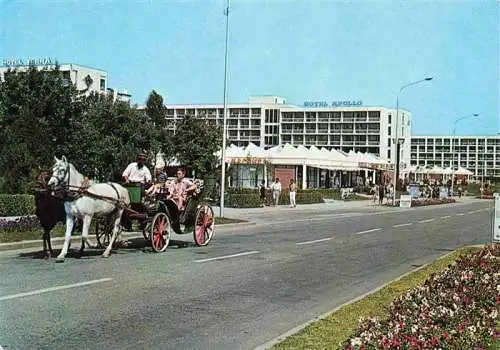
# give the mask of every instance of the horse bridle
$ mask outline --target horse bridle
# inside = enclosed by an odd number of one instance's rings
[[[69,171],[70,166],[69,163],[68,163],[64,171],[64,173],[61,180],[59,177],[56,177],[57,182],[56,184],[56,188],[59,187],[63,187],[64,189],[68,189],[69,188],[70,180],[70,175],[71,173]],[[64,184],[61,186],[61,184],[64,180],[66,176],[67,175],[68,175],[68,179],[67,184]]]

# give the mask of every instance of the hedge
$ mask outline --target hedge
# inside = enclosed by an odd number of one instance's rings
[[[35,211],[35,203],[33,195],[21,194],[14,195],[4,194],[0,194],[0,217],[5,216],[17,216],[34,215]]]
[[[261,206],[259,189],[236,189],[232,188],[228,189],[227,196],[225,200],[225,207],[242,208],[252,208]],[[326,189],[308,189],[306,190],[298,190],[296,196],[296,203],[299,204],[323,203],[323,199],[326,198],[341,200],[340,190]],[[289,192],[287,188],[280,193],[279,205],[289,205]],[[274,204],[272,191],[266,189],[266,205]]]
[[[22,194],[16,195],[4,194],[0,194],[0,217],[5,216],[19,216],[34,215],[35,211],[35,205],[34,196]],[[260,198],[259,189],[238,189],[230,188],[227,192],[227,196],[225,202],[227,207],[240,208],[260,207]],[[324,198],[340,200],[341,198],[340,191],[336,189],[308,189],[304,190],[297,190],[296,199],[297,204],[303,204],[322,203]],[[285,205],[289,204],[289,191],[286,189],[281,192],[279,205]],[[266,204],[274,204],[271,190],[266,189]]]

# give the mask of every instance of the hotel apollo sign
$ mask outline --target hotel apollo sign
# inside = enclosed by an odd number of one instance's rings
[[[343,100],[345,101],[339,100],[341,101],[333,101],[330,106],[326,101],[308,101],[304,102],[304,107],[354,107],[363,105],[361,100]]]

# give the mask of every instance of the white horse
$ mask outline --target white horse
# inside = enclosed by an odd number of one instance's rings
[[[90,226],[93,216],[101,217],[105,216],[114,221],[113,233],[108,246],[102,256],[107,258],[111,251],[113,244],[121,231],[120,226],[121,217],[125,207],[130,205],[130,200],[128,191],[122,186],[116,183],[95,183],[91,182],[89,187],[84,191],[74,201],[66,201],[64,204],[66,215],[66,225],[65,240],[61,251],[55,262],[63,262],[67,253],[69,246],[74,223],[74,216],[83,219],[82,236],[82,244],[80,252],[83,252],[85,244],[92,248],[88,236]],[[67,159],[64,155],[61,160],[54,157],[56,162],[53,168],[52,176],[48,183],[49,187],[56,188],[67,186],[69,190],[75,191],[81,188],[84,178]]]

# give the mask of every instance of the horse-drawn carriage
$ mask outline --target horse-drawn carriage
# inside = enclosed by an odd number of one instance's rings
[[[203,197],[204,188],[202,180],[195,180],[196,190],[188,196],[186,205],[179,210],[177,204],[170,198],[167,187],[155,187],[158,191],[153,191],[154,195],[145,197],[145,191],[141,185],[129,184],[122,185],[117,183],[96,183],[88,180],[63,156],[61,160],[55,158],[56,162],[52,170],[52,174],[45,187],[51,192],[60,191],[66,215],[66,226],[65,241],[56,261],[63,262],[69,248],[75,218],[82,219],[82,244],[79,252],[83,252],[85,245],[93,247],[88,237],[92,219],[96,219],[95,230],[98,246],[105,249],[102,257],[108,257],[117,238],[124,225],[130,231],[132,222],[137,222],[145,238],[156,252],[162,252],[167,249],[171,233],[184,234],[192,232],[195,244],[200,247],[208,244],[212,238],[214,231],[214,212],[207,199]]]
[[[144,237],[156,252],[163,252],[167,249],[172,231],[180,235],[192,233],[194,241],[197,246],[206,246],[213,236],[215,223],[214,212],[207,199],[203,197],[204,188],[203,181],[195,180],[198,189],[189,197],[184,210],[180,211],[175,202],[168,198],[168,187],[161,187],[157,193],[151,196],[146,196],[143,187],[139,184],[125,184],[124,186],[128,191],[130,199],[130,208],[125,208],[121,222],[124,229],[128,231],[132,231],[132,222],[136,222]],[[109,244],[112,231],[112,223],[105,219],[98,222],[96,226],[96,236],[99,246],[104,248]]]

